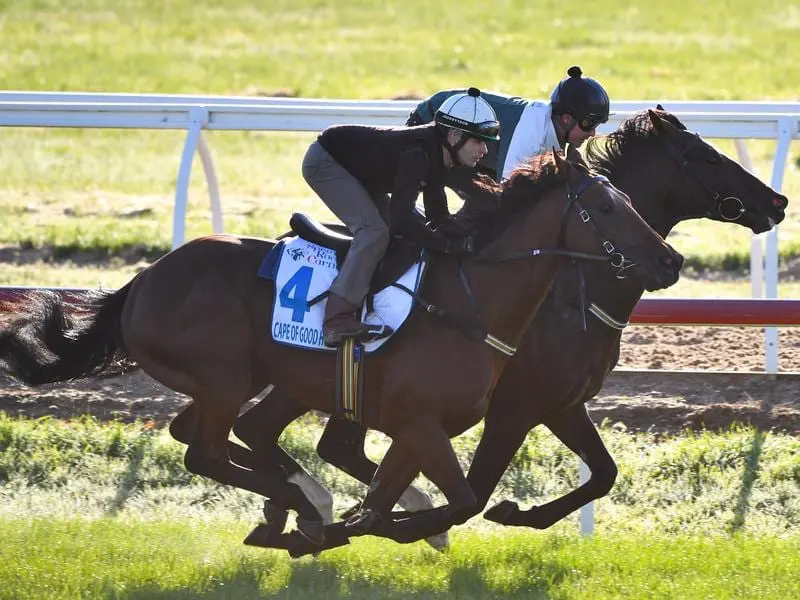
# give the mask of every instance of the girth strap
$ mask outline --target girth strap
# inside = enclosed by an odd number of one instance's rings
[[[362,407],[363,397],[364,359],[365,353],[361,344],[354,341],[353,337],[347,337],[341,344],[337,353],[336,380],[336,412],[348,420],[356,422],[363,423],[363,412]]]

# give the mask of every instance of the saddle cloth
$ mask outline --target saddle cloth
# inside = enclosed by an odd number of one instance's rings
[[[291,237],[280,240],[264,260],[258,272],[259,277],[273,280],[275,284],[275,296],[272,309],[271,332],[273,341],[281,344],[314,350],[335,352],[336,348],[325,345],[323,341],[322,325],[327,298],[308,306],[309,302],[328,290],[338,272],[336,251],[298,237]],[[410,313],[413,299],[408,293],[392,284],[375,293],[373,303],[374,311],[368,314],[366,304],[362,307],[362,320],[367,323],[389,325],[394,331],[390,336],[362,344],[366,352],[374,352],[395,335]],[[394,282],[417,293],[426,269],[426,261],[421,258]]]

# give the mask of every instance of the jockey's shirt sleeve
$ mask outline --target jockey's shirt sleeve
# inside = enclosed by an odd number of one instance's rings
[[[517,127],[513,134],[504,162],[502,174],[503,179],[508,178],[513,170],[528,159],[540,152],[542,134],[531,127]]]
[[[446,195],[442,186],[430,181],[430,173],[431,169],[428,155],[421,146],[402,153],[399,159],[396,177],[390,203],[390,226],[393,231],[410,239],[424,246],[439,249],[443,244],[443,239],[425,225],[413,212],[419,192],[423,189],[423,197],[427,219],[435,221],[449,215],[447,208]]]

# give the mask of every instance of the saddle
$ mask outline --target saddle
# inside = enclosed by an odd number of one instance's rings
[[[343,225],[336,224],[326,225],[303,213],[297,212],[292,214],[289,223],[291,230],[300,237],[308,241],[335,250],[338,266],[341,267],[353,240]],[[374,294],[392,284],[410,268],[413,264],[419,260],[421,249],[419,245],[405,238],[393,236],[386,252],[379,264],[372,278],[370,286],[370,294]],[[425,220],[420,212],[414,211],[418,218]]]

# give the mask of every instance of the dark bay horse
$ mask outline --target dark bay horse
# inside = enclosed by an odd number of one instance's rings
[[[34,385],[96,375],[116,360],[128,357],[163,385],[192,397],[196,419],[184,462],[189,471],[275,499],[277,505],[298,510],[298,529],[319,544],[325,538],[318,512],[278,465],[262,460],[256,469],[244,468],[229,459],[228,436],[242,405],[271,383],[300,400],[304,410],[335,411],[335,356],[278,345],[271,340],[268,314],[274,295],[274,283],[254,276],[274,242],[220,235],[194,240],[166,255],[114,293],[100,293],[84,307],[81,320],[74,321],[59,297],[32,293],[22,315],[0,334],[0,360],[7,374]],[[513,348],[517,345],[565,258],[548,254],[531,260],[532,248],[556,248],[608,258],[610,251],[628,273],[641,277],[648,288],[660,288],[675,283],[683,260],[631,207],[629,199],[601,177],[590,177],[584,168],[551,153],[521,170],[500,188],[485,180],[486,200],[493,208],[484,217],[477,235],[479,253],[462,264],[451,256],[436,257],[429,269],[425,292],[432,303],[469,315],[472,305],[459,277],[468,278],[486,331]],[[390,435],[393,443],[378,468],[351,533],[376,533],[406,542],[437,533],[474,515],[476,501],[449,440],[478,422],[485,413],[491,392],[509,357],[487,343],[471,340],[427,313],[415,312],[394,341],[372,358],[365,374],[364,424]],[[384,517],[420,471],[442,490],[449,504],[398,523]]]
[[[485,507],[500,478],[529,431],[542,423],[588,464],[592,476],[583,486],[552,502],[523,511],[507,500],[486,512],[486,518],[505,524],[546,528],[584,504],[607,494],[615,481],[617,469],[584,406],[595,396],[618,359],[621,333],[644,289],[634,278],[620,280],[601,265],[583,265],[583,292],[574,268],[563,270],[524,336],[522,347],[506,368],[495,387],[485,420],[484,432],[469,469],[468,480],[478,500],[477,511]],[[674,115],[659,109],[641,112],[622,123],[615,133],[588,141],[587,164],[595,171],[605,174],[615,185],[630,195],[636,210],[664,237],[676,224],[687,219],[704,218],[744,226],[760,234],[783,220],[788,200],[686,129]],[[367,484],[377,468],[363,453],[365,429],[357,424],[332,417],[318,446],[318,453],[327,461]],[[238,420],[234,431],[256,452],[272,456],[273,427],[282,417],[289,420],[305,409],[279,388]],[[177,438],[193,418],[191,405],[171,426]],[[284,456],[284,466],[297,482],[307,475],[291,458]],[[254,457],[241,456],[242,464],[254,464]],[[469,200],[462,212],[469,214],[475,203]]]

